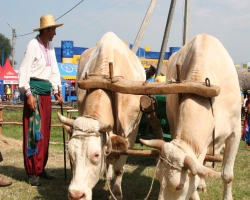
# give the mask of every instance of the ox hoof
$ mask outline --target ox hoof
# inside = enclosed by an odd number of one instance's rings
[[[198,186],[197,189],[197,190],[201,192],[206,193],[207,191],[206,187],[202,186]]]

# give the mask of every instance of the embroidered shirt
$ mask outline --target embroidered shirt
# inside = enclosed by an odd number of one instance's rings
[[[40,79],[43,80],[51,82],[54,93],[58,93],[58,85],[61,89],[61,81],[60,74],[57,63],[54,48],[51,42],[50,41],[47,47],[46,58],[42,49],[41,48],[37,38],[33,38],[28,44],[26,50],[25,55],[19,70],[19,87],[22,93],[23,93],[30,88],[30,83],[29,85],[30,78]],[[50,57],[49,59],[47,58]]]

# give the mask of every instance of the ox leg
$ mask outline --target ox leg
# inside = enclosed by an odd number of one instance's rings
[[[117,200],[121,200],[123,198],[122,193],[121,183],[122,181],[122,177],[124,173],[124,165],[126,162],[128,156],[119,156],[121,157],[117,160],[115,162],[113,166],[114,168],[114,176],[115,174],[114,181],[114,185],[112,191]]]
[[[200,198],[198,192],[199,191],[195,191],[189,200],[200,200]]]
[[[106,166],[106,170],[105,175],[106,181],[109,185],[111,181],[113,176],[113,168],[112,164],[107,164]]]
[[[222,174],[221,174],[223,182],[224,182],[224,188],[223,199],[226,200],[232,200],[232,190],[233,172],[234,164],[240,140],[240,128],[237,130],[239,131],[238,134],[234,133],[231,134],[226,140],[225,146],[223,163]]]
[[[206,188],[206,184],[204,178],[200,178],[200,180],[197,190],[203,192],[207,192]]]

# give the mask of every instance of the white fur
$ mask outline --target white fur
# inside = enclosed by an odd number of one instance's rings
[[[171,56],[168,64],[167,75],[167,80],[177,77],[176,64],[179,63],[181,67],[181,80],[204,82],[205,78],[209,78],[212,85],[216,85],[220,87],[220,92],[219,96],[212,98],[212,108],[208,99],[204,97],[192,94],[183,94],[181,100],[177,94],[166,95],[166,101],[167,115],[173,140],[171,143],[184,153],[192,158],[196,163],[198,167],[198,174],[194,176],[188,173],[184,168],[177,172],[168,165],[164,164],[159,165],[158,175],[161,185],[159,199],[166,199],[170,200],[183,199],[200,199],[196,190],[198,186],[200,179],[209,176],[216,176],[219,174],[202,165],[207,152],[211,154],[212,144],[212,135],[214,127],[215,129],[215,153],[220,153],[221,148],[225,145],[224,157],[222,171],[222,179],[224,183],[224,190],[223,199],[232,200],[233,167],[239,144],[240,138],[241,123],[240,106],[240,91],[238,79],[234,64],[227,51],[217,39],[211,36],[204,34],[199,34],[177,52]],[[175,190],[174,187],[166,187],[166,185],[176,186],[180,183],[185,183],[181,190]],[[170,150],[161,152],[163,157],[169,157]],[[183,159],[178,154],[175,160]]]
[[[134,144],[138,130],[138,125],[140,121],[141,115],[139,107],[140,99],[140,95],[132,95],[117,93],[115,95],[115,102],[112,99],[109,91],[98,89],[93,91],[88,95],[86,95],[86,91],[81,89],[77,85],[76,90],[78,98],[78,104],[79,116],[88,115],[98,118],[100,122],[111,125],[113,128],[115,120],[116,120],[117,128],[117,134],[123,136],[128,140],[130,146],[131,148]],[[113,69],[114,76],[120,76],[127,80],[139,81],[143,81],[146,79],[144,69],[136,55],[129,49],[127,45],[112,32],[108,32],[101,39],[97,47],[89,49],[82,54],[78,66],[77,81],[82,79],[85,75],[85,72],[97,74],[101,76],[109,76],[109,62],[113,62]],[[79,194],[85,194],[87,199],[92,199],[92,189],[98,181],[102,171],[102,162],[98,162],[95,166],[89,161],[91,156],[96,152],[99,152],[103,162],[103,153],[101,149],[103,142],[100,137],[93,137],[78,141],[74,140],[69,143],[69,155],[76,155],[71,159],[75,161],[72,171],[73,175],[69,188],[69,191],[74,191]],[[122,194],[121,183],[127,156],[120,156],[120,158],[114,162],[113,167],[115,174],[114,180],[113,193],[117,199],[122,199]],[[115,103],[116,118],[114,120],[113,109],[112,105]],[[109,169],[108,180],[111,176]],[[79,120],[77,123],[83,123]]]

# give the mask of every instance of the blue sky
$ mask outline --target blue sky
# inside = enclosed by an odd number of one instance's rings
[[[81,47],[91,47],[95,45],[106,32],[111,31],[123,40],[131,44],[133,44],[151,0],[84,0],[81,4],[58,20],[57,23],[64,23],[63,26],[57,29],[57,34],[53,40],[53,45],[60,48],[62,40],[70,40],[74,41],[74,46]],[[219,39],[224,46],[228,51],[235,63],[245,63],[250,60],[250,14],[249,10],[250,6],[250,1],[244,0],[240,1],[236,0],[211,0],[207,1],[195,0],[190,0],[190,16],[189,39],[200,33],[206,33],[214,36]],[[7,23],[16,29],[17,38],[15,48],[15,60],[17,64],[14,69],[19,69],[27,45],[30,40],[36,36],[36,32],[26,36],[19,36],[32,32],[32,30],[40,26],[40,17],[45,14],[54,14],[55,20],[76,5],[81,0],[72,0],[68,1],[56,0],[0,0],[1,4],[0,21],[0,33],[11,40],[12,38],[12,30]],[[158,0],[158,1],[148,27],[141,43],[140,47],[150,46],[152,51],[160,51],[165,27],[171,0]],[[167,47],[166,52],[171,47],[180,47],[182,43],[184,0],[178,0],[176,6]]]

